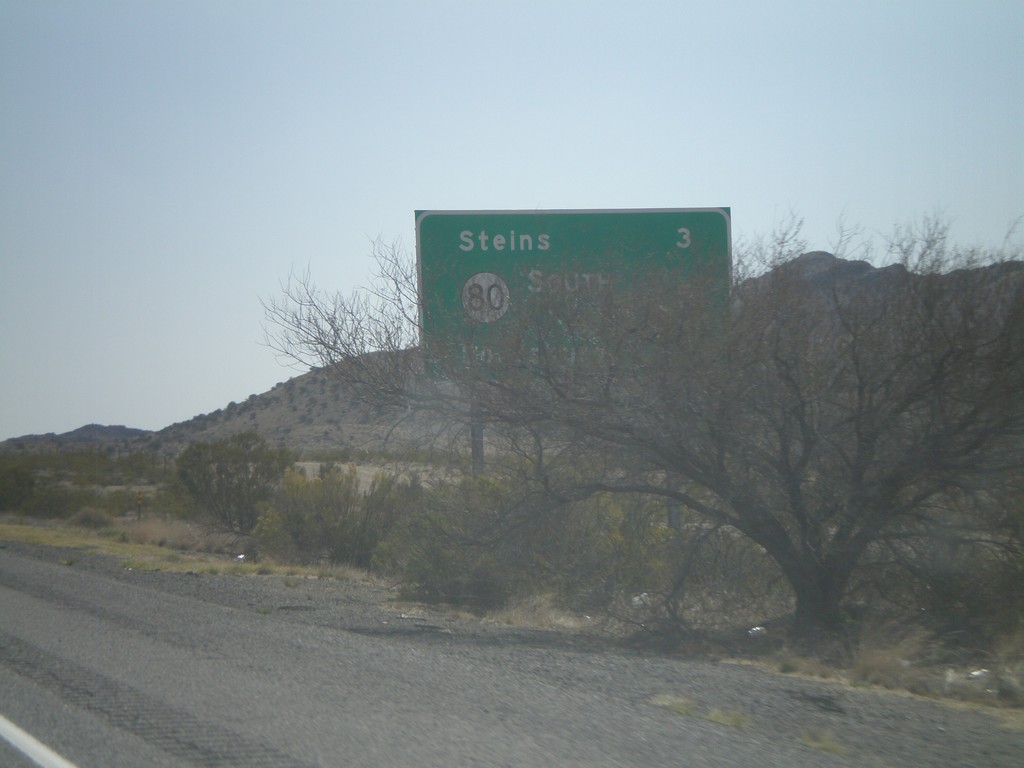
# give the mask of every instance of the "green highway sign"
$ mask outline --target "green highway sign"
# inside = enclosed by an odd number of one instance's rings
[[[431,339],[461,340],[495,325],[528,305],[529,296],[547,293],[585,291],[614,286],[617,279],[642,272],[645,268],[676,269],[682,278],[698,273],[715,287],[728,291],[731,269],[731,231],[729,207],[690,209],[485,211],[416,211],[416,233],[422,334],[426,343]]]

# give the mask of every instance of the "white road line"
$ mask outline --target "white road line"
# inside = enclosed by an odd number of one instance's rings
[[[74,764],[68,761],[26,732],[0,715],[0,737],[42,768],[77,768]]]

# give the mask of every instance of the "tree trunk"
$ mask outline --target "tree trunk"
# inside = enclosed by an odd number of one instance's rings
[[[823,554],[817,549],[802,547],[791,539],[782,528],[745,529],[743,532],[763,547],[771,559],[779,566],[795,597],[794,626],[795,635],[811,638],[836,634],[843,626],[846,618],[841,606],[857,559],[850,551],[841,557]]]
[[[794,617],[794,631],[799,637],[813,638],[823,635],[835,635],[843,628],[846,618],[841,606],[848,583],[850,574],[849,569],[838,567],[834,565],[824,564],[809,567],[805,566],[795,578],[787,573],[796,601]]]

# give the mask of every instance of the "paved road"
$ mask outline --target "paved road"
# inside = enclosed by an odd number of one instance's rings
[[[985,713],[764,673],[745,666],[696,662],[631,653],[564,635],[507,630],[471,621],[425,616],[405,617],[381,607],[382,594],[357,585],[263,577],[176,575],[127,571],[104,559],[79,556],[71,566],[63,554],[11,544],[0,546],[0,714],[81,768],[129,766],[555,766],[1019,766],[1024,758],[1024,732],[1006,729]],[[800,743],[810,730],[826,734],[845,749],[843,756]],[[689,716],[652,703],[659,696],[687,697],[693,704]],[[26,764],[0,742],[0,765]],[[716,709],[729,715],[731,726],[707,718]]]

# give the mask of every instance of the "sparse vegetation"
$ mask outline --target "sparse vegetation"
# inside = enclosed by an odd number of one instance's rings
[[[812,728],[804,732],[799,741],[806,746],[840,756],[848,754],[848,749],[841,744],[827,731],[823,729]]]
[[[257,524],[261,504],[269,499],[279,485],[287,468],[293,463],[288,451],[271,448],[264,439],[254,432],[245,432],[215,443],[195,443],[182,452],[176,462],[178,477],[202,511],[221,530],[243,536],[249,535]]]
[[[508,605],[488,614],[488,618],[493,621],[514,626],[542,629],[554,629],[578,631],[592,629],[596,624],[592,617],[570,612],[558,607],[556,596],[550,593],[511,599]]]
[[[29,469],[8,460],[0,468],[0,510],[14,510],[21,509],[33,495],[36,482],[32,473]]]
[[[697,706],[695,701],[689,697],[680,695],[660,694],[652,698],[651,702],[653,705],[667,709],[677,714],[689,717],[697,716]]]
[[[406,559],[408,581],[433,599],[498,602],[540,586],[566,596],[586,582],[599,603],[670,638],[699,638],[731,621],[789,616],[784,643],[826,649],[832,660],[851,657],[865,622],[910,618],[947,642],[982,651],[1022,621],[1019,494],[1024,370],[1024,270],[1013,247],[992,254],[951,244],[944,222],[931,220],[895,231],[881,269],[805,250],[796,222],[736,254],[732,301],[660,274],[636,276],[628,289],[530,296],[530,310],[487,329],[488,360],[477,365],[443,339],[432,339],[426,377],[417,349],[416,267],[398,248],[378,247],[379,279],[370,298],[321,294],[307,277],[289,285],[284,300],[267,305],[268,320],[280,330],[270,343],[293,359],[330,370],[370,407],[413,409],[433,415],[444,440],[472,413],[497,448],[488,460],[489,481],[506,492],[468,505],[451,494],[449,510],[431,509],[421,548]],[[660,558],[651,558],[644,585],[622,577],[628,549],[656,553],[644,537],[657,528],[652,516],[620,540],[626,547],[590,547],[613,540],[577,523],[571,509],[612,494],[660,500],[676,507]],[[523,556],[527,531],[548,531],[539,537],[550,554],[552,537],[567,544],[557,558]],[[728,584],[701,583],[702,572],[723,562],[742,565],[745,572]],[[591,568],[579,552],[595,552]]]
[[[888,627],[878,630],[864,629],[859,646],[855,652],[849,674],[852,682],[929,693],[922,677],[922,669],[934,668],[936,662],[949,659],[941,645],[922,628],[912,625],[908,627]]]
[[[798,655],[790,652],[782,652],[777,660],[776,667],[782,674],[792,674],[810,677],[828,678],[835,677],[837,673],[836,668],[827,664],[818,658]]]
[[[593,499],[547,514],[547,525],[531,538],[529,520],[540,511],[522,507],[523,517],[500,507],[483,516],[488,492],[502,499],[491,480],[481,479],[468,484],[419,488],[419,502],[393,505],[398,521],[373,547],[375,567],[400,577],[409,597],[466,605],[495,621],[538,628],[577,631],[635,630],[658,611],[666,592],[653,589],[637,594],[638,584],[657,584],[658,573],[673,563],[670,533],[657,520],[664,510],[622,507],[615,496],[596,506]],[[859,627],[860,641],[848,664],[840,658],[824,659],[786,648],[784,629],[773,624],[764,638],[730,641],[727,628],[744,618],[724,604],[708,602],[705,609],[713,615],[705,619],[690,613],[692,625],[724,628],[721,635],[711,632],[699,652],[717,655],[759,655],[757,640],[771,640],[779,671],[1008,706],[1021,706],[1020,681],[1024,664],[1024,633],[1003,636],[993,652],[952,652],[920,626],[895,624]],[[0,540],[17,539],[120,556],[124,568],[236,575],[282,574],[288,585],[298,586],[305,577],[362,580],[366,573],[350,566],[329,566],[329,558],[306,558],[307,566],[273,559],[267,550],[258,561],[239,562],[237,537],[212,531],[193,520],[169,517],[106,517],[87,507],[80,510],[76,526],[74,516],[59,524],[0,524]],[[579,588],[600,574],[612,580],[600,600]],[[697,710],[692,701],[654,702],[693,717]],[[723,711],[714,715],[715,721],[735,728],[740,720]],[[982,681],[969,678],[971,671],[990,666],[992,675]],[[519,537],[506,537],[499,523],[522,528]],[[570,534],[577,547],[562,547],[558,540]],[[82,558],[72,554],[61,559],[72,567]],[[728,559],[708,573],[709,579],[728,566]],[[729,594],[738,595],[739,583],[732,583]],[[616,599],[622,593],[645,600]],[[506,591],[509,584],[517,586],[515,595]],[[606,571],[592,570],[603,561]]]
[[[745,728],[749,723],[749,717],[743,712],[736,710],[726,710],[715,708],[708,712],[706,718],[708,721],[734,728],[741,729]]]
[[[742,729],[749,725],[750,719],[746,714],[738,710],[730,709],[713,708],[703,714],[697,702],[689,696],[673,694],[659,694],[651,699],[652,704],[686,717],[701,717],[708,721],[733,728]]]
[[[111,515],[101,510],[97,510],[90,507],[86,507],[73,514],[70,520],[72,524],[87,528],[98,529],[107,529],[113,526],[114,519]]]
[[[638,339],[617,339],[644,366],[637,376],[585,344],[570,365],[547,359],[543,386],[514,378],[513,370],[499,388],[456,370],[443,392],[417,378],[414,355],[402,348],[360,358],[354,375],[345,356],[270,393],[278,416],[292,407],[307,423],[274,421],[275,434],[316,435],[300,464],[268,438],[251,433],[194,443],[172,463],[154,453],[65,452],[0,454],[0,511],[40,521],[47,542],[119,553],[128,567],[248,574],[325,572],[347,579],[372,571],[395,579],[403,598],[487,614],[494,620],[545,628],[608,629],[661,648],[725,657],[755,658],[779,671],[1014,706],[1024,703],[1024,564],[1019,396],[1018,329],[999,326],[1000,313],[985,315],[974,300],[988,289],[964,272],[965,298],[952,299],[938,288],[962,252],[909,240],[900,247],[937,247],[931,267],[900,272],[898,312],[880,291],[865,298],[834,280],[807,303],[794,262],[777,263],[772,281],[748,284],[734,325],[706,337],[674,316],[634,318]],[[363,448],[334,442],[327,427],[378,429],[400,394],[410,411],[435,409],[439,439],[414,450],[377,441]],[[489,440],[486,473],[470,473],[464,426],[467,402],[450,381],[482,395]],[[266,425],[264,397],[252,396],[202,421],[227,429],[253,418]],[[1021,312],[1019,287],[1012,281],[998,292],[1006,318]],[[573,327],[611,333],[581,308]],[[378,396],[355,404],[345,376],[363,376],[358,391]],[[338,401],[341,389],[351,398],[324,420],[319,402]],[[706,713],[706,718],[741,728],[735,712]],[[832,312],[822,325],[811,307]],[[693,355],[705,366],[683,365]]]
[[[367,489],[361,489],[355,466],[350,466],[346,471],[330,464],[321,466],[318,477],[308,479],[303,472],[292,469],[287,472],[279,489],[263,507],[253,533],[255,540],[264,552],[282,561],[310,563],[324,562],[370,568],[377,548],[404,513],[419,506],[421,490],[416,476],[406,479],[393,474],[377,473]]]

